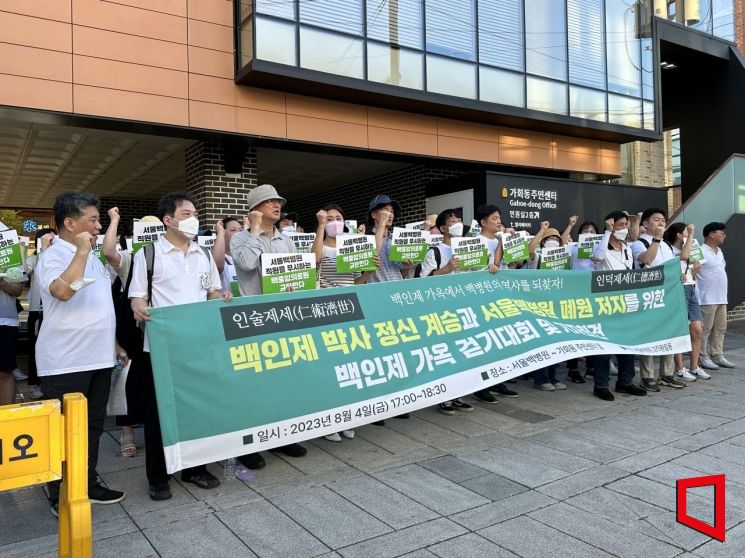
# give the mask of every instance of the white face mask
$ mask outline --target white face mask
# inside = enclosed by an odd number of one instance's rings
[[[178,220],[178,226],[175,228],[186,236],[192,238],[198,234],[199,228],[199,222],[198,218],[192,216],[182,220]]]
[[[290,226],[283,227],[281,230],[281,232],[285,234],[290,233],[294,233],[296,232],[296,228],[295,225],[288,225]]]
[[[544,246],[546,248],[556,248],[561,246],[561,242],[555,239],[550,239],[545,241]]]
[[[463,233],[463,229],[464,227],[463,223],[457,223],[448,227],[448,233],[453,237],[461,237]]]
[[[613,236],[617,239],[624,242],[628,234],[628,229],[622,229],[613,232]]]

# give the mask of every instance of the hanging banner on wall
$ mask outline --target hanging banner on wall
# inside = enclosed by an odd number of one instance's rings
[[[148,329],[164,446],[169,472],[230,457],[306,440],[438,404],[546,366],[588,354],[670,354],[688,351],[691,345],[678,259],[656,268],[622,271],[551,271],[531,270],[463,273],[351,287],[238,298],[229,303],[215,301],[152,309]]]

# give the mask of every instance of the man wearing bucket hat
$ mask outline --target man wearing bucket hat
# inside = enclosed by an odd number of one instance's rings
[[[260,271],[260,257],[262,253],[296,253],[296,247],[292,240],[277,229],[276,225],[282,215],[281,210],[287,200],[280,196],[272,185],[264,184],[249,191],[247,198],[247,203],[249,211],[244,223],[244,230],[232,237],[230,247],[236,270],[241,294],[245,296],[262,294]]]
[[[260,258],[262,253],[293,253],[297,251],[293,241],[277,229],[276,225],[280,220],[286,199],[280,196],[272,185],[264,184],[249,191],[247,198],[249,213],[244,221],[244,230],[233,235],[230,245],[239,285],[241,296],[262,294],[260,271]],[[238,457],[239,462],[249,469],[259,469],[265,466],[265,461],[258,452]],[[294,457],[301,457],[307,453],[306,448],[294,443],[272,450]]]

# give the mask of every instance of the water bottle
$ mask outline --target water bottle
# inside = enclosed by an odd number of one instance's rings
[[[116,385],[115,384],[118,380],[124,368],[124,358],[126,357],[126,353],[121,352],[117,357],[117,361],[112,371],[112,385]]]
[[[224,465],[224,477],[226,481],[230,481],[234,479],[236,474],[236,458],[232,457],[225,460]]]

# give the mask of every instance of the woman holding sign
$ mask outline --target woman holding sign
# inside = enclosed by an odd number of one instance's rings
[[[318,222],[315,239],[312,248],[317,263],[320,288],[342,287],[366,283],[373,272],[369,271],[359,272],[343,272],[337,271],[337,236],[345,232],[344,217],[341,207],[334,204],[328,204],[316,214]],[[342,436],[349,439],[354,438],[354,430],[343,430],[343,431],[324,436],[327,441],[342,442]]]

